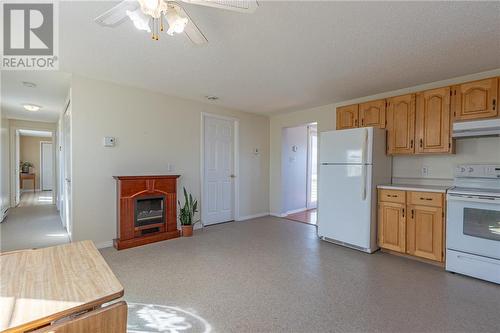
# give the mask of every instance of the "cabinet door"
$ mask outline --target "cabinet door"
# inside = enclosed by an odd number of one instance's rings
[[[415,94],[410,94],[391,98],[388,100],[387,121],[388,134],[387,143],[387,154],[413,154],[415,150],[414,148],[415,126]]]
[[[407,254],[441,262],[443,261],[443,209],[439,207],[433,207],[410,205],[408,206],[407,227],[407,235],[406,246]]]
[[[446,87],[425,91],[417,94],[416,107],[416,153],[444,153],[451,152],[451,130],[450,87]]]
[[[386,118],[386,103],[385,98],[381,100],[372,101],[360,104],[359,105],[359,109],[360,127],[372,127],[385,128]]]
[[[494,117],[498,116],[498,78],[493,78],[466,83],[453,87],[453,112],[455,120],[459,120],[476,119]]]
[[[338,107],[336,111],[336,129],[338,130],[343,129],[358,128],[358,104],[354,105],[345,106],[341,107]]]
[[[405,205],[406,204],[386,202],[380,202],[378,210],[379,214],[378,221],[378,229],[379,247],[403,253],[405,253],[406,245],[405,246],[406,238],[406,228]]]

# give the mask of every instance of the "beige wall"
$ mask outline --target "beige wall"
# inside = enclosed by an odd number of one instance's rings
[[[185,186],[196,198],[200,198],[200,141],[201,113],[205,112],[237,118],[240,122],[239,130],[240,168],[239,176],[240,188],[239,195],[241,217],[269,212],[269,117],[235,111],[207,104],[185,100],[134,88],[90,79],[74,75],[72,81],[72,141],[73,171],[72,175],[73,197],[73,240],[91,239],[98,243],[108,242],[116,237],[116,199],[114,175],[168,174],[167,164],[175,165],[174,173],[181,174],[179,189]],[[117,144],[112,148],[104,148],[102,142],[105,136],[116,136]],[[260,156],[253,155],[253,148],[260,148]]]
[[[324,106],[290,113],[273,115],[270,120],[270,209],[273,214],[283,214],[282,201],[281,156],[281,129],[311,122],[318,122],[318,132],[335,129],[335,109],[339,106],[352,104],[425,90],[488,77],[500,76],[500,69],[493,70],[421,85],[354,99]],[[395,182],[428,183],[434,184],[439,183],[448,185],[452,181],[454,165],[458,163],[491,162],[500,163],[500,138],[495,138],[462,139],[457,141],[456,155],[432,156],[427,155],[406,157],[398,156],[393,159],[393,176]],[[426,165],[429,169],[429,175],[425,179],[421,175],[421,167]]]
[[[42,137],[26,136],[20,135],[20,161],[24,162],[25,161],[31,162],[33,164],[36,180],[35,188],[40,190],[40,174],[41,170],[40,161],[40,142],[52,142],[52,138],[48,137]],[[23,181],[24,185],[23,189],[33,189],[32,181]]]
[[[0,141],[0,219],[1,217],[1,212],[10,206],[10,186],[9,177],[10,173],[9,168],[9,120],[5,118],[0,117],[1,124]]]

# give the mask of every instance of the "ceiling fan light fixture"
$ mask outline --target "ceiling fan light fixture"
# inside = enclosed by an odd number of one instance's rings
[[[37,105],[31,104],[24,104],[23,106],[25,110],[32,112],[34,112],[39,111],[41,107]]]
[[[164,0],[138,0],[139,3],[144,14],[149,15],[155,18],[159,17],[160,6],[163,1]]]
[[[179,34],[183,32],[188,22],[188,18],[180,14],[178,10],[174,7],[172,6],[168,8],[166,15],[167,22],[169,26],[169,28],[166,33],[172,36],[176,33]]]
[[[151,32],[151,29],[149,23],[149,18],[144,14],[143,13],[141,9],[136,9],[138,10],[132,11],[127,10],[126,13],[133,23],[135,27],[139,30],[150,32]]]

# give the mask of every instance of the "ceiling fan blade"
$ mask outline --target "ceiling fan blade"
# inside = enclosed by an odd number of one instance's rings
[[[233,0],[235,1],[229,0],[180,0],[180,1],[191,4],[204,6],[222,9],[244,13],[254,13],[258,6],[258,2],[255,0],[247,0],[249,1],[241,0]]]
[[[181,15],[182,15],[188,18],[188,22],[184,29],[184,32],[186,35],[190,40],[190,41],[196,45],[203,45],[208,43],[207,39],[198,27],[184,9],[184,8],[177,3],[175,3]]]
[[[127,11],[133,12],[133,11],[137,10],[140,5],[136,0],[126,0],[121,2],[115,6],[94,19],[94,21],[102,26],[110,27],[114,27],[124,22],[128,18]]]

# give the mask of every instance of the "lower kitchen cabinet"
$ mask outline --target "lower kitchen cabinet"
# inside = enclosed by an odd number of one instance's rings
[[[405,253],[406,233],[405,208],[405,204],[388,202],[380,202],[379,205],[379,246],[390,250]]]
[[[438,262],[444,262],[444,193],[378,189],[378,242],[380,247],[387,250]]]
[[[443,208],[408,205],[408,214],[406,228],[406,253],[415,256],[441,262],[443,261]]]

